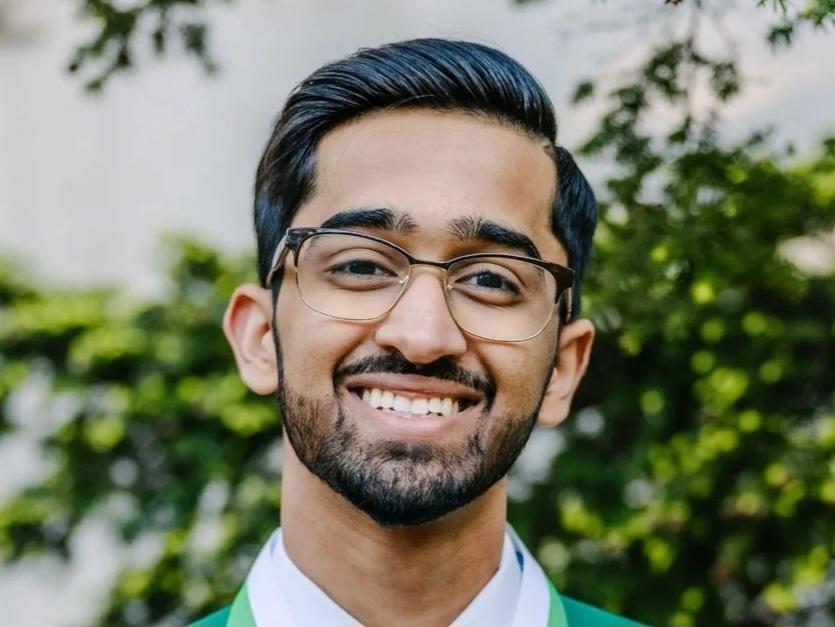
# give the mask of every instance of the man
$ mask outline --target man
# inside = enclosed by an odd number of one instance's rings
[[[569,154],[555,145],[556,126],[552,105],[540,85],[520,65],[502,53],[477,44],[438,40],[414,40],[366,50],[317,70],[294,90],[277,122],[259,166],[255,189],[255,218],[261,286],[241,285],[232,296],[223,324],[243,380],[256,394],[277,394],[285,428],[280,527],[264,546],[233,605],[194,624],[207,627],[488,626],[612,627],[637,624],[559,595],[506,521],[506,475],[536,424],[554,426],[566,418],[573,393],[586,369],[594,333],[591,323],[578,317],[580,277],[588,256],[597,213],[593,195]]]

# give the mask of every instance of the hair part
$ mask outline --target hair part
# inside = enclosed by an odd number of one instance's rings
[[[596,200],[588,183],[568,151],[556,145],[557,125],[553,107],[544,89],[524,67],[501,51],[477,43],[439,39],[416,39],[360,50],[345,58],[322,66],[294,88],[277,120],[258,167],[255,184],[254,218],[258,249],[258,270],[261,283],[265,283],[274,250],[299,207],[310,197],[315,187],[316,149],[324,134],[346,123],[372,113],[394,109],[411,108],[470,113],[486,117],[543,143],[556,164],[558,191],[552,203],[551,230],[567,251],[569,265],[574,269],[573,312],[579,312],[581,279],[588,260],[597,216]],[[281,284],[278,276],[273,289]]]

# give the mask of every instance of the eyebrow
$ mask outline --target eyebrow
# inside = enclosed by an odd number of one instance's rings
[[[517,249],[534,258],[541,259],[541,255],[531,239],[522,232],[476,216],[464,216],[455,218],[449,222],[447,229],[453,236],[460,240],[471,240],[499,245]]]
[[[532,240],[524,233],[477,216],[462,216],[451,219],[445,228],[452,236],[461,241],[475,241],[494,244],[519,250],[529,256],[540,259],[541,255]],[[412,234],[418,230],[418,224],[408,213],[389,207],[361,208],[344,210],[326,219],[319,227],[324,228],[371,228],[390,231],[406,235]]]
[[[361,208],[342,211],[325,220],[320,226],[324,228],[340,228],[359,227],[380,229],[405,234],[411,234],[417,230],[417,224],[407,213],[391,208],[384,207],[382,208]]]

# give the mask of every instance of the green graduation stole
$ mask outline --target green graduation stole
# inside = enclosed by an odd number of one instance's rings
[[[553,585],[549,582],[550,603],[547,627],[642,627],[641,624],[619,617],[599,609],[559,595]],[[245,584],[237,595],[232,605],[201,619],[189,627],[257,627],[250,604],[246,586]]]
[[[643,627],[638,623],[619,617],[599,609],[560,595],[514,530],[508,524],[507,531],[522,572],[522,578],[515,612],[514,627]],[[274,588],[277,582],[272,576],[272,550],[276,543],[281,541],[281,530],[277,529],[262,549],[255,561],[246,580],[231,605],[194,623],[189,627],[267,627],[256,623],[254,605],[259,616],[271,626],[288,627],[314,627],[305,625],[295,625],[283,598]]]

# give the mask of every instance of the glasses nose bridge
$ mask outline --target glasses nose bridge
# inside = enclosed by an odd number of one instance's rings
[[[431,267],[436,268],[446,273],[449,266],[449,262],[437,261],[409,257],[408,260],[410,269],[415,266],[427,266]]]
[[[449,300],[449,287],[447,284],[447,273],[450,265],[447,262],[419,259],[407,255],[408,265],[408,272],[405,278],[402,282],[403,286],[395,300],[388,310],[394,309],[400,302],[413,283],[415,278],[413,270],[416,266],[427,266],[440,272],[439,283],[441,284],[443,297],[449,314],[455,321],[455,318]]]
[[[450,287],[447,280],[447,275],[450,263],[441,261],[434,261],[426,259],[417,259],[410,256],[408,259],[409,267],[408,272],[402,281],[403,286],[394,301],[386,311],[387,315],[399,306],[414,281],[415,277],[413,271],[416,266],[427,266],[441,272],[438,278],[441,288],[444,305],[447,314],[457,329],[463,330],[456,317],[449,299],[450,293]]]
[[[417,266],[425,266],[439,270],[442,276],[441,282],[445,296],[447,292],[447,275],[449,267],[449,263],[447,262],[419,259],[412,257],[408,257],[409,268],[404,287],[400,296],[408,289],[413,280],[413,269]]]

